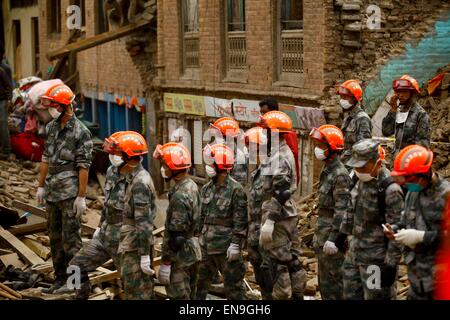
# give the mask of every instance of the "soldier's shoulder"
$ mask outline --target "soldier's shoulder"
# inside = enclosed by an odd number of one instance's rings
[[[356,116],[356,120],[358,121],[365,122],[369,121],[370,123],[371,119],[370,116],[364,111],[359,112]]]
[[[84,133],[89,135],[89,137],[91,136],[91,132],[90,131],[87,127],[80,119],[76,118],[75,119],[75,124],[80,133]]]
[[[244,193],[244,189],[242,184],[229,175],[228,186],[232,189],[234,193]]]
[[[177,197],[184,198],[191,198],[193,193],[198,193],[198,187],[196,183],[190,178],[186,178],[186,179],[179,189],[173,194],[177,196]]]
[[[134,178],[133,184],[142,184],[150,186],[153,186],[153,182],[150,174],[145,168],[141,168]]]
[[[440,177],[441,181],[439,188],[441,195],[450,194],[450,182]]]
[[[210,180],[201,188],[201,192],[202,194],[204,193],[208,190],[211,189],[212,185],[213,187],[213,182],[214,181]]]

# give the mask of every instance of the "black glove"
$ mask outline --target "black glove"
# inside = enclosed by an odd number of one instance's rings
[[[344,253],[347,251],[348,247],[347,235],[343,233],[339,233],[337,237],[335,242],[334,242],[337,248],[343,253]]]
[[[170,249],[176,252],[182,249],[187,240],[185,237],[177,233],[171,233],[170,236],[168,243]]]
[[[396,279],[397,273],[397,268],[392,266],[385,265],[382,269],[381,276],[381,285],[383,288],[387,288],[392,286],[394,283]]]
[[[281,185],[278,186],[274,193],[274,197],[280,204],[282,206],[289,200],[291,196],[290,189],[290,184],[286,182]]]

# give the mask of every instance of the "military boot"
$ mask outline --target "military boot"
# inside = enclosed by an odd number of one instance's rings
[[[83,282],[80,287],[81,288],[76,290],[76,295],[75,299],[78,300],[88,300],[91,292],[91,286],[89,281],[85,282]]]
[[[61,288],[66,284],[66,280],[64,279],[59,279],[57,278],[54,282],[50,288],[46,288],[42,289],[42,293],[48,294],[52,294],[57,290]]]

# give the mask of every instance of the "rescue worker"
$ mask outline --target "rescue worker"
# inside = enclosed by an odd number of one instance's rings
[[[260,233],[260,244],[268,253],[274,265],[275,275],[272,296],[275,300],[290,299],[303,299],[306,282],[306,273],[298,259],[301,253],[299,233],[297,225],[299,219],[294,201],[291,197],[297,189],[297,179],[295,169],[295,160],[292,152],[284,139],[284,135],[292,131],[292,121],[287,114],[279,111],[272,111],[265,114],[262,118],[262,122],[267,126],[269,139],[268,144],[269,156],[262,162],[261,173],[264,177],[263,191],[264,195],[262,207],[262,227]]]
[[[403,192],[398,184],[394,183],[389,171],[384,165],[384,151],[377,141],[370,139],[365,139],[355,144],[352,149],[352,156],[346,165],[353,167],[358,180],[351,192],[352,200],[352,210],[348,210],[341,225],[341,232],[351,235],[350,247],[344,261],[343,272],[344,299],[371,300],[385,300],[395,298],[395,283],[398,263],[400,262],[401,252],[399,245],[387,239],[384,235],[382,224],[395,222],[399,220],[404,206]]]
[[[210,127],[217,130],[216,139],[214,143],[222,144],[226,144],[229,148],[233,150],[234,154],[235,163],[232,170],[230,174],[237,182],[241,183],[244,188],[247,186],[248,172],[248,152],[243,144],[240,144],[240,131],[239,124],[236,120],[227,117],[223,117],[215,121]]]
[[[123,199],[124,207],[122,212],[123,218],[120,233],[118,252],[120,259],[120,269],[124,292],[125,300],[150,300],[153,292],[153,281],[152,277],[155,273],[151,266],[152,262],[153,238],[153,222],[155,214],[155,188],[151,177],[148,171],[144,169],[141,163],[144,155],[148,153],[148,146],[143,136],[136,132],[130,131],[125,131],[112,136],[105,141],[104,149],[117,156],[115,161],[121,162],[120,174],[125,175],[125,185]]]
[[[249,211],[248,213],[249,221],[248,225],[249,229],[247,243],[248,258],[253,267],[256,281],[260,287],[263,300],[271,300],[273,287],[273,267],[271,260],[267,254],[259,244],[260,233],[262,217],[261,208],[264,195],[263,187],[265,178],[261,173],[261,161],[268,155],[264,154],[267,150],[267,136],[263,127],[255,127],[248,130],[245,134],[245,138],[246,144],[249,150],[250,163],[256,163],[256,169],[251,173],[248,204]]]
[[[340,160],[339,153],[344,147],[344,137],[342,131],[338,128],[332,125],[324,125],[318,128],[313,128],[310,134],[310,138],[313,139],[315,146],[314,152],[317,159],[326,162],[320,175],[318,194],[318,219],[314,236],[313,245],[318,258],[318,280],[319,288],[322,299],[327,300],[343,300],[343,281],[342,266],[346,249],[345,244],[346,235],[340,233],[339,229],[343,218],[351,202],[350,190],[352,183],[349,174],[347,170]]]
[[[432,299],[435,288],[434,280],[436,275],[436,268],[435,263],[436,253],[441,237],[441,226],[443,214],[450,190],[450,183],[432,171],[433,154],[431,150],[419,145],[410,145],[401,150],[394,161],[394,169],[391,174],[399,184],[404,185],[408,190],[405,201],[405,209],[400,219],[386,226],[386,235],[404,246],[404,260],[407,265],[410,287],[408,293],[408,300],[425,300]]]
[[[74,255],[78,252],[82,245],[80,233],[80,219],[86,208],[86,192],[88,180],[88,171],[91,164],[93,144],[91,138],[91,134],[82,122],[75,117],[72,103],[76,97],[68,86],[61,84],[51,87],[41,98],[42,104],[47,107],[54,118],[46,127],[45,149],[40,166],[40,177],[36,197],[39,204],[43,204],[45,199],[47,215],[47,226],[49,233],[52,261],[56,278],[51,288],[42,290],[47,293],[51,293],[65,286],[67,275],[67,267]]]
[[[196,184],[188,175],[188,171],[191,166],[191,156],[188,150],[180,143],[169,143],[156,147],[153,157],[161,162],[161,174],[165,181],[173,180],[175,184],[168,193],[169,203],[165,223],[164,239],[162,247],[162,255],[158,278],[161,284],[165,285],[167,295],[169,299],[195,299],[196,293],[196,285],[198,274],[198,263],[201,259],[201,251],[198,238],[194,236],[198,233],[201,206],[199,190]]]
[[[290,132],[285,134],[284,138],[287,144],[290,148],[293,153],[295,161],[296,167],[296,173],[297,177],[300,177],[299,153],[299,144],[297,135],[295,131]],[[263,100],[259,102],[260,109],[260,113],[263,115],[271,111],[279,111],[279,105],[277,100],[271,97],[268,97],[263,99]],[[297,179],[297,186],[299,185],[300,179]]]
[[[372,137],[372,125],[370,117],[367,114],[362,108],[360,103],[362,99],[362,90],[357,80],[349,80],[338,86],[338,93],[340,96],[340,105],[343,109],[344,115],[343,123],[341,129],[344,135],[344,149],[341,156],[341,159],[344,164],[350,159],[352,152],[352,147],[355,143],[364,139],[368,139]]]
[[[88,299],[91,290],[91,286],[89,281],[88,272],[92,271],[101,266],[111,258],[117,270],[120,270],[120,258],[117,252],[120,238],[120,230],[123,218],[125,188],[127,183],[127,172],[130,169],[123,160],[121,155],[116,154],[116,149],[125,150],[129,147],[129,142],[123,138],[126,136],[137,136],[139,134],[132,132],[117,132],[105,140],[104,147],[104,151],[108,153],[111,166],[107,169],[104,191],[105,189],[105,200],[99,224],[94,233],[92,240],[79,251],[70,262],[70,265],[80,267],[81,279],[81,286],[76,292],[76,299]],[[111,141],[118,141],[118,145],[114,148],[111,148]]]
[[[417,81],[408,75],[404,75],[399,79],[394,80],[392,85],[394,93],[390,100],[390,104],[391,108],[382,122],[382,132],[384,136],[395,135],[395,146],[393,150],[393,156],[396,157],[400,150],[409,145],[416,144],[429,148],[430,146],[430,120],[428,114],[417,102],[417,98],[420,93],[420,89]]]
[[[232,150],[224,144],[216,144],[211,146],[207,145],[204,149],[204,159],[206,163],[206,170],[212,179],[201,189],[201,198],[202,202],[200,224],[200,243],[202,251],[202,259],[199,266],[199,277],[197,285],[197,299],[205,300],[211,283],[218,271],[222,273],[226,298],[230,300],[245,300],[244,276],[246,271],[242,254],[247,235],[247,198],[242,185],[229,175],[235,162]]]

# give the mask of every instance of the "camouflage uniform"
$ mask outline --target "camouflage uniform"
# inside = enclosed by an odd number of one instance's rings
[[[288,199],[283,207],[274,197],[279,190],[289,189],[291,196],[295,192],[297,185],[295,162],[292,151],[286,143],[284,139],[280,139],[279,146],[272,146],[272,153],[270,157],[264,160],[262,167],[262,173],[264,176],[264,184],[263,188],[264,196],[264,201],[262,205],[262,223],[264,224],[267,219],[274,221],[274,230],[272,236],[272,242],[264,245],[264,248],[268,253],[274,265],[275,271],[274,285],[272,294],[273,298],[278,300],[292,298],[302,300],[306,282],[306,272],[302,267],[298,259],[301,253],[299,232],[297,228],[298,216],[295,204],[292,198]]]
[[[219,185],[213,181],[208,182],[202,189],[201,194],[202,206],[201,211],[200,226],[199,230],[201,230],[200,241],[202,252],[202,260],[199,266],[199,277],[197,287],[197,299],[204,300],[206,298],[209,287],[218,270],[221,272],[224,279],[225,292],[227,299],[242,300],[245,298],[245,290],[243,285],[243,281],[245,274],[245,268],[242,254],[237,261],[228,262],[226,254],[231,243],[239,245],[242,251],[247,235],[247,198],[241,184],[228,175],[223,185]]]
[[[352,147],[355,143],[364,139],[368,139],[372,137],[372,124],[370,118],[365,111],[364,112],[359,104],[354,109],[348,112],[344,113],[345,115],[341,129],[344,134],[344,151],[342,152],[341,159],[345,166],[347,160],[351,157]]]
[[[417,144],[429,148],[430,146],[430,136],[431,132],[430,125],[430,120],[426,111],[416,102],[414,102],[411,107],[406,121],[402,124],[396,124],[396,113],[390,110],[382,122],[382,132],[384,136],[388,136],[395,135],[395,147],[393,151],[394,159],[400,150],[409,145]]]
[[[236,146],[234,155],[235,159],[235,164],[230,174],[232,178],[234,178],[237,182],[241,183],[244,188],[246,188],[248,180],[248,154],[245,150],[239,150]]]
[[[408,267],[408,277],[410,284],[408,295],[408,300],[421,300],[432,299],[432,295],[434,288],[434,281],[436,269],[435,260],[435,255],[439,244],[442,216],[447,198],[450,191],[450,183],[439,176],[437,181],[421,192],[409,192],[406,197],[405,202],[405,209],[398,224],[393,226],[393,230],[406,229],[413,229],[425,231],[424,240],[413,249],[406,246],[404,248],[404,260]]]
[[[102,211],[100,223],[101,227],[98,238],[94,238],[77,253],[69,264],[79,266],[82,272],[86,273],[93,270],[102,265],[110,259],[112,259],[117,270],[120,270],[120,260],[117,253],[120,237],[120,230],[123,218],[122,214],[124,207],[125,183],[125,175],[121,175],[118,167],[110,166],[107,171],[105,186],[105,203]]]
[[[259,167],[251,173],[251,184],[249,192],[249,228],[247,244],[248,257],[253,267],[256,281],[261,289],[262,299],[267,300],[272,299],[273,281],[273,267],[270,259],[267,254],[259,244],[262,215],[261,208],[264,195],[263,191],[264,179],[265,178],[261,173],[261,167]]]
[[[319,287],[322,299],[327,300],[343,300],[343,283],[342,266],[344,259],[344,254],[340,249],[335,255],[328,255],[323,252],[323,246],[327,240],[336,244],[339,236],[339,229],[344,215],[351,203],[350,188],[352,183],[347,170],[338,157],[335,157],[325,164],[320,176],[318,211],[319,217],[317,223],[313,244],[318,258],[318,279]]]
[[[146,274],[141,270],[140,263],[141,256],[149,255],[152,260],[153,238],[153,222],[155,214],[155,189],[150,174],[140,164],[134,170],[126,175],[126,183],[124,200],[123,223],[120,230],[120,240],[118,252],[120,256],[121,273],[126,300],[147,300],[151,299],[153,290],[153,281],[152,276]]]
[[[377,286],[380,282],[376,282],[373,287],[369,287],[367,283],[373,284],[371,276],[377,270],[383,271],[388,266],[394,268],[398,265],[401,255],[400,247],[397,243],[388,240],[385,236],[381,224],[386,223],[392,224],[400,219],[401,212],[404,206],[403,193],[399,185],[392,183],[386,188],[384,200],[384,216],[380,215],[381,199],[379,190],[381,182],[390,177],[390,171],[383,165],[377,178],[367,182],[358,181],[351,192],[352,200],[352,210],[348,210],[344,216],[341,226],[341,232],[352,235],[349,251],[346,256],[343,267],[344,287],[344,299],[372,300],[379,299],[389,299],[395,297],[395,283],[390,287]],[[348,164],[374,159],[378,159],[378,143],[370,139],[366,139],[356,144],[353,148],[353,155]]]
[[[53,120],[46,127],[46,133],[45,150],[41,161],[48,164],[49,168],[45,183],[45,195],[47,215],[47,225],[49,232],[52,260],[55,272],[56,278],[64,280],[67,276],[66,270],[69,262],[82,246],[80,231],[80,220],[76,218],[76,214],[73,209],[74,202],[78,194],[79,182],[79,169],[89,170],[92,158],[93,145],[90,132],[75,115],[61,128],[61,122]]]
[[[196,271],[198,262],[201,254],[198,239],[193,236],[198,233],[197,229],[199,225],[200,213],[200,197],[198,187],[190,177],[186,177],[176,183],[169,193],[169,204],[166,218],[164,240],[162,248],[162,261],[171,263],[170,285],[166,285],[166,290],[167,294],[170,299],[186,299],[195,298],[197,277]],[[188,241],[179,249],[172,244],[176,236],[182,236]]]

